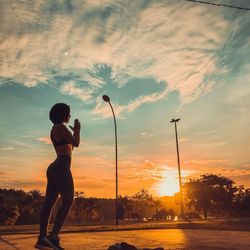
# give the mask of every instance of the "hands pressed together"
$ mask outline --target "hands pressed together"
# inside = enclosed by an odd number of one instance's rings
[[[75,133],[79,133],[81,128],[81,125],[78,119],[75,119],[74,122],[74,127],[70,126],[69,126],[71,130]]]

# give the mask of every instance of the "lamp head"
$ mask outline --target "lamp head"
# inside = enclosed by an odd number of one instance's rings
[[[106,102],[110,102],[110,98],[106,95],[104,95],[102,96],[104,101]]]
[[[176,119],[172,119],[170,122],[172,123],[173,122],[179,122],[180,120],[180,118]]]

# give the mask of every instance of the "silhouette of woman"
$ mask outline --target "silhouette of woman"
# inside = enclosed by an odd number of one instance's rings
[[[46,173],[47,179],[46,196],[40,216],[40,234],[34,248],[42,249],[51,248],[58,250],[64,250],[60,245],[59,233],[66,219],[74,200],[74,184],[70,168],[71,162],[71,156],[73,147],[78,147],[80,142],[80,123],[76,118],[74,122],[74,127],[69,126],[73,132],[73,136],[64,124],[70,121],[70,108],[67,104],[61,103],[57,103],[51,108],[49,116],[50,119],[54,125],[53,126],[50,133],[50,137],[56,151],[57,157],[49,166]],[[52,209],[59,195],[60,194],[62,204],[56,215],[53,228],[49,235],[47,237],[47,230]]]

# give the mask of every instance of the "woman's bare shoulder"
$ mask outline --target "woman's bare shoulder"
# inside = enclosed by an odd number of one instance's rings
[[[60,129],[65,128],[67,127],[63,124],[56,124],[52,127],[55,129]]]
[[[63,132],[68,131],[68,128],[63,124],[56,124],[58,125],[54,125],[53,130],[54,132],[60,134],[61,133],[65,133]]]

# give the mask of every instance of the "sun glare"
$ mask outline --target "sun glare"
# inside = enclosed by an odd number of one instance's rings
[[[161,196],[172,196],[176,193],[179,192],[179,184],[178,173],[177,169],[175,169],[168,167],[170,168],[165,169],[165,170],[162,174],[163,179],[161,180],[163,181],[159,182],[155,188],[156,192]],[[182,181],[184,181],[185,177],[189,176],[193,171],[191,170],[183,170],[182,173]]]
[[[159,195],[164,196],[172,196],[176,193],[180,191],[179,190],[178,178],[175,177],[177,176],[169,175],[164,181],[159,184],[158,191]]]

